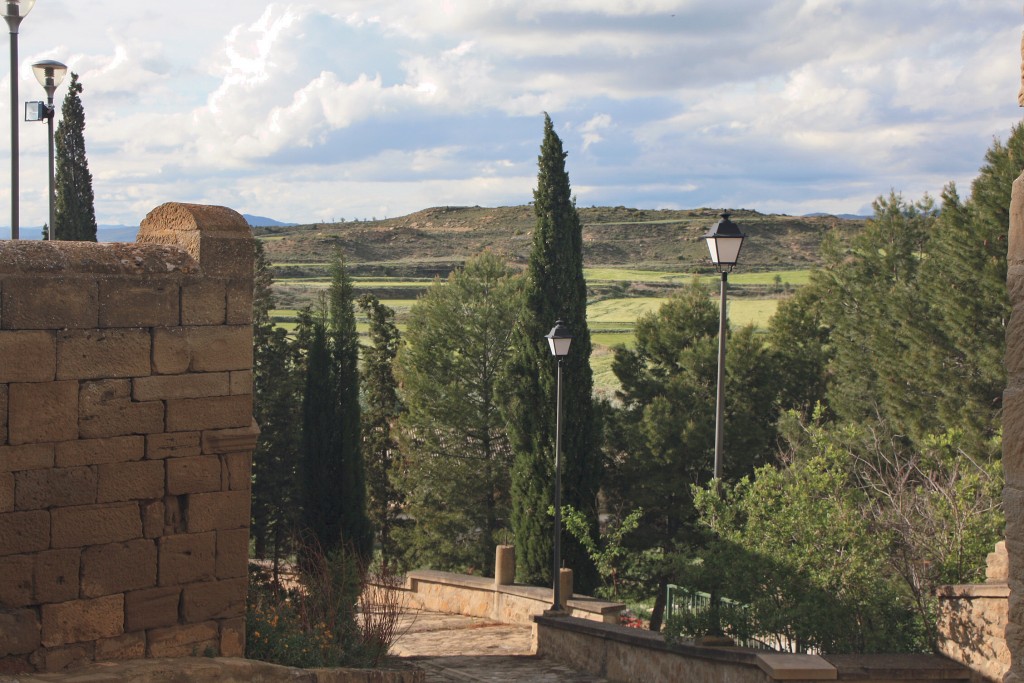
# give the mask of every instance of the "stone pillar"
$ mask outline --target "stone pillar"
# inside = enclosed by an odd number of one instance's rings
[[[567,601],[573,597],[573,573],[572,568],[560,568],[559,580],[560,584],[560,599],[562,604],[559,606],[562,610],[566,608]]]
[[[1004,363],[1007,371],[1007,385],[1003,400],[1003,463],[1005,475],[1004,502],[1006,518],[1007,581],[1010,590],[1009,605],[1010,618],[1006,630],[1006,640],[1011,658],[1010,670],[1004,678],[1007,683],[1024,682],[1024,581],[1024,472],[1024,174],[1013,182],[1008,241],[1008,287],[1012,311],[1007,329]]]
[[[514,585],[515,569],[515,550],[514,546],[508,545],[497,545],[496,550],[495,573],[495,586]]]

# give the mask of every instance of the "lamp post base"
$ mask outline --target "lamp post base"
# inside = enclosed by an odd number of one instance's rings
[[[564,609],[556,609],[552,607],[544,611],[542,615],[546,617],[569,617],[569,612]]]

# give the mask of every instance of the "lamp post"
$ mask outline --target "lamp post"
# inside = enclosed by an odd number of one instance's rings
[[[11,239],[19,239],[19,154],[18,121],[18,30],[22,20],[29,12],[35,4],[35,0],[6,0],[4,17],[8,25],[10,34],[10,61],[11,83],[10,87],[11,105],[11,204],[12,208],[11,229]]]
[[[724,393],[727,307],[726,303],[728,274],[737,264],[745,236],[736,224],[729,220],[729,212],[722,213],[722,219],[702,237],[707,243],[712,261],[721,275],[719,342],[715,428],[714,475],[716,482],[721,479],[722,470]]]
[[[47,95],[47,102],[44,114],[48,126],[49,172],[48,182],[49,222],[48,239],[55,240],[55,185],[54,162],[54,94],[67,72],[67,66],[54,60],[44,60],[36,63],[32,66],[35,77],[43,87]]]
[[[546,337],[552,354],[557,358],[556,405],[556,415],[554,496],[553,579],[553,611],[561,611],[560,578],[561,552],[561,464],[560,460],[562,411],[561,406],[563,358],[567,355],[573,338],[570,330],[563,320],[558,320],[555,325]]]

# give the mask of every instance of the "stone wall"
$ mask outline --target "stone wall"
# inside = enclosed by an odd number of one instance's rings
[[[1007,646],[1010,652],[1010,669],[1004,681],[1024,682],[1024,553],[1024,174],[1013,182],[1008,241],[1008,287],[1012,311],[1007,328],[1005,362],[1008,377],[1003,399],[1003,447],[1002,458],[1005,476],[1004,501],[1006,520],[1006,548],[1008,553],[1009,619],[1005,634]]]
[[[252,448],[258,432],[252,420],[252,237],[244,218],[227,208],[165,203],[142,222],[136,244],[0,241],[0,673],[61,669],[87,661],[206,654],[240,656],[243,652]]]
[[[1000,681],[1009,669],[1010,657],[1005,635],[1008,618],[1008,559],[1004,543],[1000,542],[988,557],[987,568],[987,580],[985,584],[945,586],[939,592],[939,647],[943,654],[971,668],[977,680]]]

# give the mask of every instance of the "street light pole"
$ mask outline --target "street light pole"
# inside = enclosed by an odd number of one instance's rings
[[[727,315],[727,295],[728,273],[736,266],[745,236],[729,218],[729,213],[722,213],[722,219],[702,237],[707,243],[712,261],[721,274],[720,314],[716,407],[715,427],[714,480],[718,483],[722,476],[723,465],[725,366]]]
[[[55,240],[55,218],[54,125],[55,112],[54,103],[54,93],[62,81],[67,71],[67,67],[62,63],[52,60],[45,60],[33,64],[33,72],[47,94],[47,106],[45,114],[48,128],[49,166],[49,189],[48,193],[49,207],[49,218],[48,239]]]
[[[18,30],[21,22],[35,4],[35,0],[7,0],[5,13],[4,17],[8,25],[10,34],[10,64],[11,126],[11,205],[12,209],[11,226],[11,239],[19,239],[19,159],[18,114],[20,108],[18,102]]]
[[[553,494],[554,508],[553,567],[553,602],[551,610],[557,612],[562,610],[560,565],[561,561],[561,473],[562,371],[564,357],[568,352],[572,339],[571,331],[562,320],[558,320],[555,325],[546,337],[552,354],[557,357],[556,402],[556,423],[554,473],[554,490]]]

